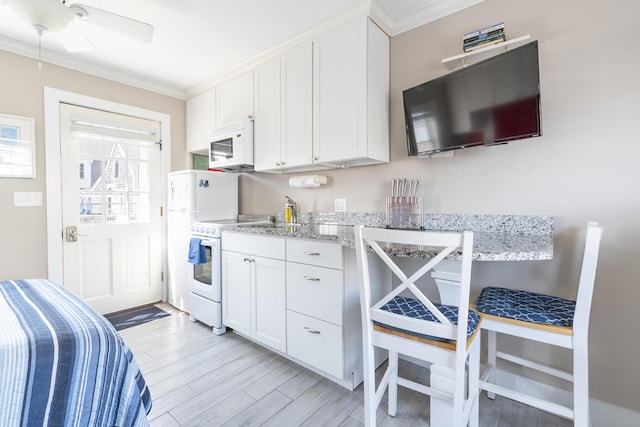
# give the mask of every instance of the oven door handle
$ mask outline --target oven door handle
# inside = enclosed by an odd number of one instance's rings
[[[210,247],[214,246],[215,243],[212,241],[208,239],[202,239],[200,243],[202,246],[206,246]]]

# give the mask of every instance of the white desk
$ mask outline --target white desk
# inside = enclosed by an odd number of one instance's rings
[[[425,214],[424,225],[428,230],[449,231],[458,231],[469,230],[474,232],[473,261],[494,261],[495,262],[549,260],[553,258],[553,217],[541,215],[471,215]],[[381,214],[367,214],[301,213],[298,218],[304,225],[284,228],[244,227],[237,230],[252,233],[308,239],[336,241],[348,248],[355,249],[353,224],[364,224],[370,226],[384,226],[385,216]],[[457,305],[459,284],[457,254],[453,255],[432,274],[439,289],[441,302],[450,305]],[[431,399],[431,427],[446,426],[450,423],[451,406],[445,402]],[[433,256],[432,252],[420,248],[395,246],[387,248],[388,254],[398,257],[428,258]],[[431,366],[431,386],[446,390],[452,383],[446,370],[439,366]]]

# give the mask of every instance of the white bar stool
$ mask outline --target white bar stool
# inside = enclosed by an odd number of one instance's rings
[[[391,417],[396,415],[398,385],[428,395],[433,399],[447,401],[452,405],[447,425],[458,427],[469,425],[477,427],[479,423],[478,399],[479,393],[479,314],[469,309],[470,280],[472,260],[473,233],[433,232],[384,229],[355,226],[355,239],[359,278],[363,329],[365,426],[376,426],[376,412],[384,393],[388,389],[388,412]],[[439,304],[426,297],[414,283],[429,272],[447,257],[457,254],[461,247],[460,287],[457,306]],[[453,372],[451,392],[446,388],[427,386],[398,376],[398,353],[432,363],[432,368],[441,367]],[[391,258],[385,251],[401,245],[422,246],[424,250],[433,253],[419,269],[408,276]],[[402,283],[389,293],[380,298],[372,293],[370,263],[378,256]],[[388,367],[376,388],[374,352],[375,347],[388,350],[389,356]]]
[[[493,287],[484,288],[478,298],[475,307],[483,316],[481,329],[488,331],[488,368],[481,378],[480,387],[488,392],[488,397],[493,398],[497,394],[574,421],[575,426],[590,426],[589,395],[588,343],[589,320],[599,248],[603,229],[596,223],[590,222],[587,228],[586,241],[576,301],[519,290]],[[496,384],[496,366],[498,358],[572,382],[573,388],[573,407],[568,407],[536,397]],[[567,372],[501,351],[497,351],[497,333],[505,334],[549,344],[572,350],[573,360],[573,372]]]

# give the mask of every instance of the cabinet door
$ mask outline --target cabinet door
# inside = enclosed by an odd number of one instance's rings
[[[313,124],[313,144],[314,156],[321,162],[337,161],[360,157],[366,154],[366,107],[367,71],[366,54],[367,28],[365,19],[328,32],[320,36],[314,41]]]
[[[254,69],[254,87],[255,91],[254,104],[255,111],[254,134],[255,171],[276,169],[281,165],[281,114],[280,57]]]
[[[231,124],[240,122],[253,117],[253,70],[220,84],[216,88],[216,101],[217,127],[222,127]]]
[[[312,60],[313,56],[312,43],[308,42],[295,47],[284,54],[281,59],[281,124],[282,133],[281,142],[282,161],[284,167],[289,167],[309,165],[313,162],[312,131],[313,122],[312,117]]]
[[[251,293],[252,271],[252,264],[246,255],[232,252],[222,251],[222,273],[223,293],[222,297],[223,305],[223,323],[224,325],[248,336],[251,336]]]
[[[186,104],[186,146],[187,152],[208,152],[209,135],[216,126],[215,119],[216,121],[215,106],[216,102],[215,97],[215,88],[212,88],[188,100]]]
[[[266,345],[286,353],[286,294],[285,262],[281,260],[253,257],[252,262],[254,273],[253,296],[254,294],[252,311],[254,316],[253,321],[252,338]]]

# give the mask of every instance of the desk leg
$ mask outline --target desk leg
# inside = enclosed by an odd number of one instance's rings
[[[452,369],[439,365],[432,364],[430,368],[430,387],[453,395],[454,390],[454,373]],[[435,398],[430,398],[430,427],[439,427],[450,426],[452,422],[452,412],[453,408],[452,403]]]
[[[445,266],[445,269],[432,272],[432,276],[437,284],[440,296],[441,303],[448,305],[457,305],[459,298],[459,274]],[[436,427],[447,426],[451,425],[453,408],[452,403],[431,397],[430,404],[430,427]],[[430,369],[430,386],[435,389],[452,394],[454,391],[454,371],[450,368],[433,364]]]
[[[431,274],[435,281],[440,295],[441,304],[457,306],[459,301],[460,277],[460,263],[456,261],[442,261]],[[433,364],[430,369],[430,384],[432,388],[451,394],[454,392],[455,376],[454,370],[443,366]],[[447,426],[451,425],[453,417],[452,413],[453,409],[453,403],[433,398],[430,401],[430,427],[436,427]]]
[[[435,281],[439,291],[441,304],[457,306],[459,298],[460,276],[460,263],[457,261],[452,261],[446,260],[441,262],[431,274]]]

